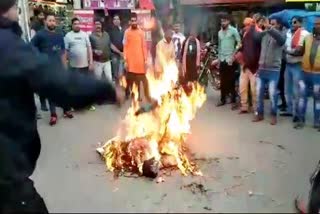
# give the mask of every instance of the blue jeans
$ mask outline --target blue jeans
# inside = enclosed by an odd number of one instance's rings
[[[299,63],[292,64],[287,62],[286,66],[285,77],[285,94],[287,106],[287,113],[291,113],[295,116],[299,115],[298,114],[298,102],[299,104],[298,98],[299,100],[298,95],[299,81],[303,79],[303,72],[301,68],[301,64]]]
[[[112,73],[113,79],[118,80],[124,73],[124,62],[122,58],[120,58],[122,57],[116,54],[113,54],[112,57]]]
[[[277,113],[277,108],[278,98],[277,87],[280,75],[280,71],[275,71],[263,69],[260,69],[257,74],[256,86],[257,92],[257,111],[258,115],[264,115],[264,94],[265,84],[268,84],[270,100],[271,100],[271,115],[276,117]]]
[[[305,122],[305,116],[307,107],[308,99],[308,92],[309,86],[313,88],[314,108],[314,125],[316,126],[320,126],[320,73],[310,73],[304,72],[304,79],[299,82],[299,118],[301,122]]]

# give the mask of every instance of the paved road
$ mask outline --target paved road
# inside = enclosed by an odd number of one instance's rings
[[[289,212],[293,211],[292,202],[295,195],[299,193],[307,193],[309,176],[319,158],[320,144],[320,134],[310,127],[298,131],[293,129],[288,119],[280,118],[279,125],[272,127],[265,121],[259,124],[252,124],[250,116],[238,114],[230,111],[229,107],[215,108],[214,106],[219,96],[211,93],[206,103],[192,124],[193,133],[189,140],[190,145],[198,157],[208,159],[199,162],[205,177],[181,177],[178,172],[166,178],[166,183],[159,184],[144,178],[122,178],[114,180],[113,175],[105,171],[105,167],[95,152],[97,142],[112,137],[115,132],[118,122],[125,113],[125,109],[120,110],[113,106],[106,106],[100,107],[94,112],[78,113],[75,119],[71,120],[61,119],[56,127],[47,126],[47,116],[38,122],[42,141],[42,151],[34,177],[38,189],[45,199],[51,212]],[[205,191],[199,193],[197,188],[183,187],[193,183],[202,184]]]

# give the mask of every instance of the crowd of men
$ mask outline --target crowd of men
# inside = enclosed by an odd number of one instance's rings
[[[240,76],[239,92],[240,96],[240,114],[245,114],[250,112],[254,113],[253,122],[259,122],[264,120],[264,111],[265,89],[267,86],[271,104],[271,125],[277,125],[278,108],[280,107],[280,116],[291,117],[295,129],[300,129],[304,127],[305,123],[307,105],[310,92],[313,96],[314,120],[314,128],[320,130],[320,74],[319,59],[320,49],[318,49],[320,42],[320,19],[315,20],[313,32],[309,32],[304,29],[302,25],[304,20],[300,17],[293,17],[291,21],[291,28],[287,30],[278,18],[268,19],[256,13],[253,17],[246,18],[243,23],[244,27],[242,37],[235,28],[230,25],[230,17],[226,16],[222,17],[221,22],[221,29],[219,32],[219,55],[221,82],[221,99],[217,106],[222,106],[226,104],[226,97],[231,96],[232,110],[236,109],[237,106],[235,97],[237,93],[235,89],[237,63],[241,69]],[[278,97],[280,93],[282,103],[278,106]],[[247,99],[250,93],[252,99]]]
[[[259,122],[264,120],[264,111],[265,89],[268,88],[271,105],[271,124],[276,126],[279,107],[281,116],[292,117],[295,128],[300,129],[304,127],[309,93],[308,89],[312,87],[314,103],[314,127],[320,130],[320,71],[318,63],[319,20],[315,21],[314,32],[309,32],[302,28],[302,17],[294,17],[291,21],[292,28],[288,29],[277,19],[269,19],[257,13],[253,16],[245,18],[241,35],[236,28],[231,25],[231,17],[227,15],[221,16],[221,29],[218,34],[218,47],[221,84],[221,93],[218,107],[226,105],[229,97],[232,105],[232,110],[238,109],[239,105],[237,98],[240,94],[240,114],[254,112],[253,122]],[[65,37],[56,32],[56,23],[54,15],[47,14],[39,18],[36,22],[34,29],[36,33],[32,40],[32,44],[42,52],[47,53],[50,57],[59,56],[72,71],[88,74],[94,74],[99,78],[103,77],[117,82],[125,74],[129,88],[142,83],[145,97],[150,101],[150,94],[146,74],[148,65],[148,53],[144,33],[138,26],[136,14],[132,14],[129,28],[125,30],[121,27],[120,17],[116,14],[113,18],[113,27],[108,32],[104,31],[102,21],[96,20],[94,32],[90,36],[79,29],[80,22],[76,17],[72,21],[72,31],[67,33]],[[153,69],[156,77],[161,77],[165,64],[174,60],[180,68],[180,82],[184,83],[192,81],[197,81],[200,67],[200,60],[201,42],[199,41],[196,27],[192,27],[187,37],[182,33],[178,22],[171,26],[163,26],[164,32],[164,38],[157,42]],[[54,125],[57,121],[57,117],[54,103],[49,101],[51,116],[50,124]],[[74,117],[69,109],[64,109],[64,117],[69,118]],[[44,97],[40,97],[42,110],[46,111],[47,109]],[[239,91],[235,88],[238,77],[236,72],[240,67]],[[41,30],[41,23],[40,19],[44,19],[44,25]],[[282,103],[278,104],[279,93]],[[94,105],[89,108],[94,111]]]

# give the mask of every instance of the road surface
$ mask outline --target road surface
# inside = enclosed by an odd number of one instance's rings
[[[218,94],[210,93],[207,101],[192,123],[192,134],[188,141],[191,148],[200,160],[198,162],[205,177],[182,177],[178,171],[165,178],[165,182],[160,184],[145,178],[124,178],[114,179],[112,173],[107,172],[103,163],[95,152],[97,142],[106,140],[114,136],[118,122],[125,113],[126,109],[119,110],[114,106],[99,106],[95,112],[76,113],[74,120],[61,119],[55,127],[47,126],[48,118],[47,112],[42,114],[44,118],[39,121],[39,129],[42,141],[42,150],[36,171],[33,176],[36,186],[45,199],[50,212],[293,212],[292,204],[294,197],[298,194],[307,195],[309,177],[319,159],[320,143],[320,133],[311,128],[311,125],[303,130],[294,130],[288,118],[280,118],[278,126],[272,126],[266,121],[257,124],[251,122],[251,115],[240,115],[230,110],[230,106],[220,108],[216,108],[215,104],[218,100]]]

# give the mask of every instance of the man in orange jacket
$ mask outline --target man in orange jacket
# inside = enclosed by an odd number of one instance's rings
[[[147,59],[147,50],[146,43],[143,31],[138,28],[137,19],[137,14],[132,12],[131,17],[131,26],[125,31],[124,38],[124,52],[123,50],[124,56],[125,64],[127,71],[127,81],[129,89],[132,90],[133,83],[139,88],[141,81],[144,89],[144,95],[149,102],[151,100],[150,95],[148,81],[146,77]],[[139,91],[139,99],[140,97],[140,89]]]

